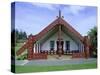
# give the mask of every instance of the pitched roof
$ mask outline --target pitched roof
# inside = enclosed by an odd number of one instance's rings
[[[62,18],[58,18],[49,25],[45,28],[39,33],[36,35],[35,39],[38,40],[48,32],[54,27],[59,24],[64,25],[62,26],[66,27],[66,29],[70,31],[72,34],[76,35],[77,39],[78,37],[80,41],[83,41],[83,36],[78,32],[69,24],[63,19]]]
[[[39,33],[37,35],[33,36],[28,39],[28,43],[27,41],[26,44],[20,48],[17,52],[17,55],[21,54],[24,50],[25,49],[28,47],[28,44],[31,40],[31,42],[35,42],[40,39],[41,39],[42,35],[43,36],[48,32],[54,27],[58,25],[59,24],[63,25],[66,29],[76,36],[79,40],[83,42],[83,36],[78,32],[69,24],[63,19],[60,17],[59,17],[55,20],[45,28]],[[24,46],[27,44],[27,47]]]

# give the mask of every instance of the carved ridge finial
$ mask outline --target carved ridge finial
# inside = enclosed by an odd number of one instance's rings
[[[61,18],[61,10],[59,8],[59,18]]]

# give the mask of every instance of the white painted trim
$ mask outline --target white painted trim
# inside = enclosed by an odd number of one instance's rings
[[[38,42],[38,53],[40,53],[40,44]]]
[[[36,45],[34,43],[34,54],[36,52],[35,49]]]

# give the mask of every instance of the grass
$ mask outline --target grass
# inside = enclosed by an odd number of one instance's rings
[[[23,55],[26,55],[27,54],[27,50],[24,51],[20,56],[16,56],[16,52],[25,44],[22,42],[18,42],[20,43],[16,43],[15,50],[15,58],[18,59],[18,58],[23,59]],[[24,40],[19,40],[22,41]]]
[[[88,69],[97,68],[97,63],[89,63],[85,64],[77,64],[69,65],[55,66],[16,66],[16,73],[22,73],[35,72],[41,72],[54,71],[68,70],[75,70],[84,69]]]
[[[17,45],[15,47],[15,51],[17,51],[25,44],[21,43],[17,43]]]

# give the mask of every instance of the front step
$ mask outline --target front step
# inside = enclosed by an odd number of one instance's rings
[[[71,59],[73,57],[70,55],[61,55],[61,57],[60,57],[57,55],[48,55],[48,58],[46,59]]]

